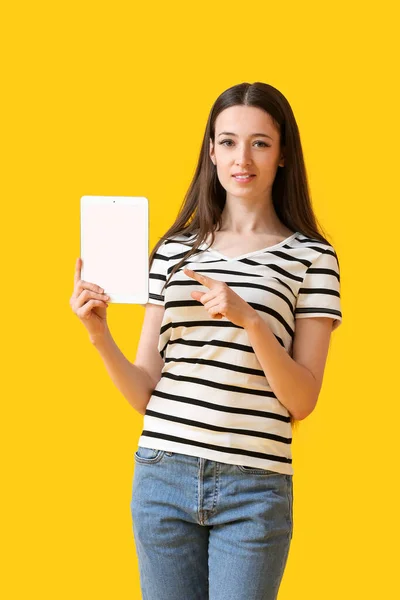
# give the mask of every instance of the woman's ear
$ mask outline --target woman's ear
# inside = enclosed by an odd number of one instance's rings
[[[216,164],[215,161],[215,155],[213,142],[211,137],[210,139],[210,143],[209,148],[210,157],[214,165]]]
[[[281,153],[280,160],[278,164],[278,166],[283,167],[285,166],[285,154],[284,149]]]

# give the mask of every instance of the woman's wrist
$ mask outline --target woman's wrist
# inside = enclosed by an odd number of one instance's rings
[[[99,333],[88,336],[91,342],[95,347],[99,347],[110,341],[111,337],[112,339],[111,333],[108,327],[107,325],[106,327],[102,333]]]
[[[248,331],[258,327],[260,322],[260,316],[258,312],[255,309],[251,308],[245,321],[244,329]]]

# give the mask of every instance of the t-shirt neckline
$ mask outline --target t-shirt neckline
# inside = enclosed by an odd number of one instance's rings
[[[228,262],[239,260],[245,258],[252,256],[275,249],[293,240],[297,236],[299,232],[295,232],[280,242],[271,246],[265,247],[261,249],[250,252],[234,257],[230,257],[226,256],[217,250],[210,247],[205,250],[218,255]],[[208,245],[204,241],[200,246],[201,249],[205,248]]]

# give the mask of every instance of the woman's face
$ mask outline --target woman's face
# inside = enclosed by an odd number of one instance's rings
[[[249,197],[259,199],[271,196],[272,187],[278,166],[284,166],[284,158],[280,146],[280,132],[275,126],[270,115],[260,108],[239,105],[227,108],[218,115],[215,125],[215,146],[210,138],[210,156],[217,169],[218,178],[228,195],[239,197]],[[233,175],[242,172],[246,172],[256,175],[248,182],[242,182],[235,179]]]

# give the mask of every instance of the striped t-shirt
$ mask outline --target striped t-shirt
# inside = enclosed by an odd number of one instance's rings
[[[208,288],[183,273],[184,267],[223,281],[255,309],[268,324],[279,342],[291,356],[296,318],[332,317],[334,330],[342,323],[339,266],[334,248],[328,244],[296,232],[278,244],[232,258],[227,257],[203,243],[172,278],[162,293],[162,288],[173,267],[191,248],[194,238],[192,234],[181,234],[163,242],[154,256],[149,275],[149,303],[164,305],[164,314],[160,332],[158,349],[164,361],[161,377],[151,396],[144,416],[143,427],[138,444],[144,447],[191,455],[225,463],[264,469],[293,475],[291,448],[292,432],[289,412],[272,391],[244,328],[233,323],[225,317],[213,319],[201,302],[192,298],[190,293],[195,290],[207,292]]]

